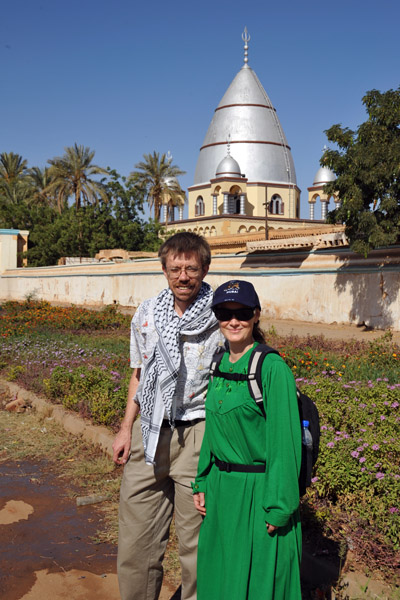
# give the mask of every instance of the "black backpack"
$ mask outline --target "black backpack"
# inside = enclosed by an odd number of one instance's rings
[[[218,377],[229,380],[242,381],[247,381],[250,394],[255,401],[265,417],[266,417],[262,392],[262,384],[261,373],[263,361],[266,355],[272,353],[279,355],[279,352],[265,344],[258,344],[253,350],[250,356],[249,361],[247,374],[229,373],[223,373],[218,369],[226,348],[221,348],[216,351],[213,357],[210,369],[211,378]],[[309,421],[309,428],[312,438],[312,448],[307,447],[302,443],[302,453],[301,466],[299,478],[299,486],[300,496],[304,495],[307,487],[311,486],[311,480],[313,473],[314,466],[317,460],[319,451],[320,429],[319,416],[317,408],[312,399],[297,388],[297,394],[300,422],[300,427],[304,420]]]

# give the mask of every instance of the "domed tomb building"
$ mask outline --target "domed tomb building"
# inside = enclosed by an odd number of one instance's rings
[[[320,221],[315,224],[313,207],[318,196],[324,203],[323,185],[315,187],[309,198],[311,219],[300,219],[300,190],[297,185],[294,163],[290,148],[276,111],[256,74],[248,64],[248,42],[250,38],[245,28],[242,38],[244,42],[244,64],[231,83],[216,109],[201,147],[194,176],[194,184],[188,188],[188,219],[182,219],[182,208],[177,222],[164,219],[166,232],[179,230],[192,231],[208,238],[213,252],[243,251],[249,241],[280,239],[304,234],[305,228],[311,234],[326,230],[327,225]]]
[[[233,80],[216,109],[200,150],[194,178],[194,184],[188,189],[188,220],[179,222],[179,228],[196,231],[206,236],[221,236],[265,232],[266,216],[269,227],[278,228],[291,226],[287,221],[298,220],[300,216],[300,191],[297,186],[295,170],[291,150],[274,107],[257,76],[248,64],[248,42],[250,38],[246,29],[242,37],[244,41],[244,64]],[[269,222],[271,217],[276,223]]]

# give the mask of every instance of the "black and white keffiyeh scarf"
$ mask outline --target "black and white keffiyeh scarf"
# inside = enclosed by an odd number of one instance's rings
[[[211,287],[203,282],[196,300],[187,308],[180,319],[174,309],[174,296],[169,288],[165,289],[157,296],[154,312],[154,323],[159,338],[152,355],[148,357],[148,361],[142,374],[141,384],[136,397],[140,405],[141,424],[145,456],[145,462],[153,465],[162,421],[166,412],[173,426],[172,404],[181,362],[180,341],[180,336],[185,335],[195,336],[210,330],[215,327],[217,321],[211,309],[213,294]]]

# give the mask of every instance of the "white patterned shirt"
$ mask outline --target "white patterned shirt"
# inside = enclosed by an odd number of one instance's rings
[[[212,330],[198,335],[181,335],[179,345],[181,361],[173,403],[173,418],[179,420],[191,420],[205,417],[205,411],[204,407],[209,378],[209,369],[212,357],[217,347],[224,345],[224,338],[220,332],[218,324]],[[147,361],[151,356],[158,341],[158,337],[153,318],[156,296],[141,303],[132,319],[131,326],[130,355],[130,367],[144,369]],[[179,316],[175,313],[175,318],[179,320]]]

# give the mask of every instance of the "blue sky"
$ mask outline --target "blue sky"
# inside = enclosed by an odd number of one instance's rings
[[[95,163],[113,168],[127,176],[145,153],[171,151],[174,163],[188,173],[179,180],[185,189],[192,184],[199,150],[216,107],[232,80],[243,64],[243,44],[241,36],[245,25],[250,33],[249,64],[257,74],[276,109],[293,154],[301,197],[301,217],[308,218],[307,189],[312,183],[326,139],[324,130],[337,122],[354,129],[365,120],[366,113],[361,100],[366,91],[374,88],[382,91],[399,86],[400,62],[399,39],[400,3],[396,0],[338,0],[334,2],[298,1],[274,2],[247,0],[184,2],[138,2],[122,0],[15,0],[2,3],[0,18],[0,152],[17,152],[28,160],[29,166],[44,166],[49,158],[62,155],[65,147],[78,143],[96,150]]]

